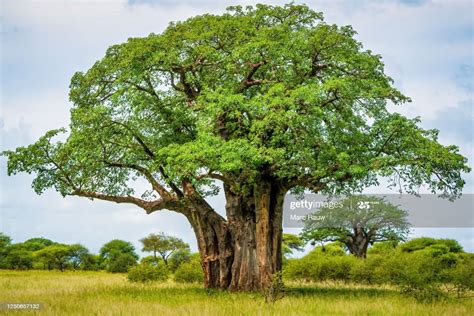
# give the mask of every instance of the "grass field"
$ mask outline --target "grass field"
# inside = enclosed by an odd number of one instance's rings
[[[102,272],[82,272],[10,271],[0,270],[0,303],[42,303],[42,308],[38,311],[20,311],[0,310],[0,314],[59,315],[231,315],[473,315],[474,308],[473,299],[459,299],[427,304],[417,302],[411,298],[401,296],[396,290],[388,287],[367,287],[351,285],[322,283],[308,285],[288,284],[286,296],[272,304],[267,304],[259,293],[230,293],[215,291],[208,292],[199,285],[183,285],[172,282],[138,285],[129,283],[124,274],[113,274]]]

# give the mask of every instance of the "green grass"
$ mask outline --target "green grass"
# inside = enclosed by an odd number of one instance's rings
[[[199,285],[185,285],[172,282],[145,284],[133,284],[127,281],[125,275],[100,272],[82,272],[14,271],[0,270],[0,303],[42,303],[43,307],[40,311],[12,311],[0,310],[0,314],[57,315],[210,315],[396,315],[473,315],[473,299],[455,299],[429,304],[417,302],[411,298],[402,296],[392,287],[374,287],[329,283],[307,284],[288,284],[286,296],[273,304],[266,304],[261,295],[256,293],[231,293],[216,291],[207,291]]]

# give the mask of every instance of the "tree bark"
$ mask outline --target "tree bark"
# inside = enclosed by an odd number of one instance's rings
[[[370,239],[369,238],[362,228],[358,227],[354,227],[354,235],[349,238],[349,242],[347,244],[350,253],[360,258],[366,258],[367,251],[369,244]]]
[[[234,291],[242,291],[263,290],[271,284],[273,274],[281,270],[282,209],[284,196],[286,192],[280,185],[273,184],[269,181],[261,181],[246,193],[234,193],[228,186],[224,185],[226,200],[226,220],[214,211],[206,210],[209,206],[203,202],[193,203],[194,209],[187,216],[195,232],[201,258],[201,262],[205,277],[205,284],[206,288],[228,289]]]

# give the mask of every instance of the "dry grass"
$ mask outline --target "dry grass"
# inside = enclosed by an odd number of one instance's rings
[[[285,297],[273,304],[266,304],[261,296],[255,293],[231,293],[215,291],[207,291],[198,285],[183,285],[172,282],[138,285],[129,283],[124,275],[101,272],[86,272],[10,271],[0,270],[0,303],[43,303],[43,308],[39,311],[27,311],[23,312],[2,310],[0,313],[15,315],[23,313],[42,315],[194,315],[369,315],[473,315],[473,303],[472,299],[452,300],[429,304],[418,303],[413,299],[401,296],[392,287],[368,287],[334,283],[316,284],[290,284]]]

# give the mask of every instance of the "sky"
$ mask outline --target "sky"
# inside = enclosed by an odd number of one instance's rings
[[[68,99],[69,80],[76,71],[85,71],[103,56],[110,45],[123,42],[132,37],[139,37],[162,32],[170,22],[205,13],[222,13],[228,5],[245,5],[257,3],[282,4],[288,1],[182,1],[176,0],[82,1],[78,0],[42,1],[0,0],[0,151],[30,144],[47,131],[68,125],[71,105]],[[352,25],[364,47],[382,56],[386,67],[386,73],[394,79],[396,87],[412,98],[413,102],[391,109],[410,117],[421,116],[423,127],[440,129],[440,143],[458,145],[462,154],[468,158],[470,167],[474,158],[473,144],[474,44],[474,6],[472,1],[389,0],[371,1],[328,1],[302,1],[314,10],[323,12],[327,22],[342,25]],[[12,177],[6,176],[6,159],[0,156],[0,231],[12,237],[15,243],[34,237],[42,236],[63,243],[82,243],[95,253],[105,243],[116,238],[130,241],[139,249],[139,239],[150,233],[161,231],[181,238],[190,244],[193,250],[197,249],[192,230],[183,215],[165,211],[147,215],[137,207],[71,197],[63,198],[55,191],[49,190],[38,197],[31,188],[32,175],[23,174]],[[431,236],[439,238],[455,238],[469,251],[474,252],[474,230],[470,228],[414,228],[412,236]],[[472,173],[466,175],[465,195],[474,193],[474,178]],[[224,203],[222,195],[212,199],[211,204],[221,209]],[[372,188],[378,192],[391,192],[384,188]],[[284,229],[288,232],[297,233],[296,229]]]

